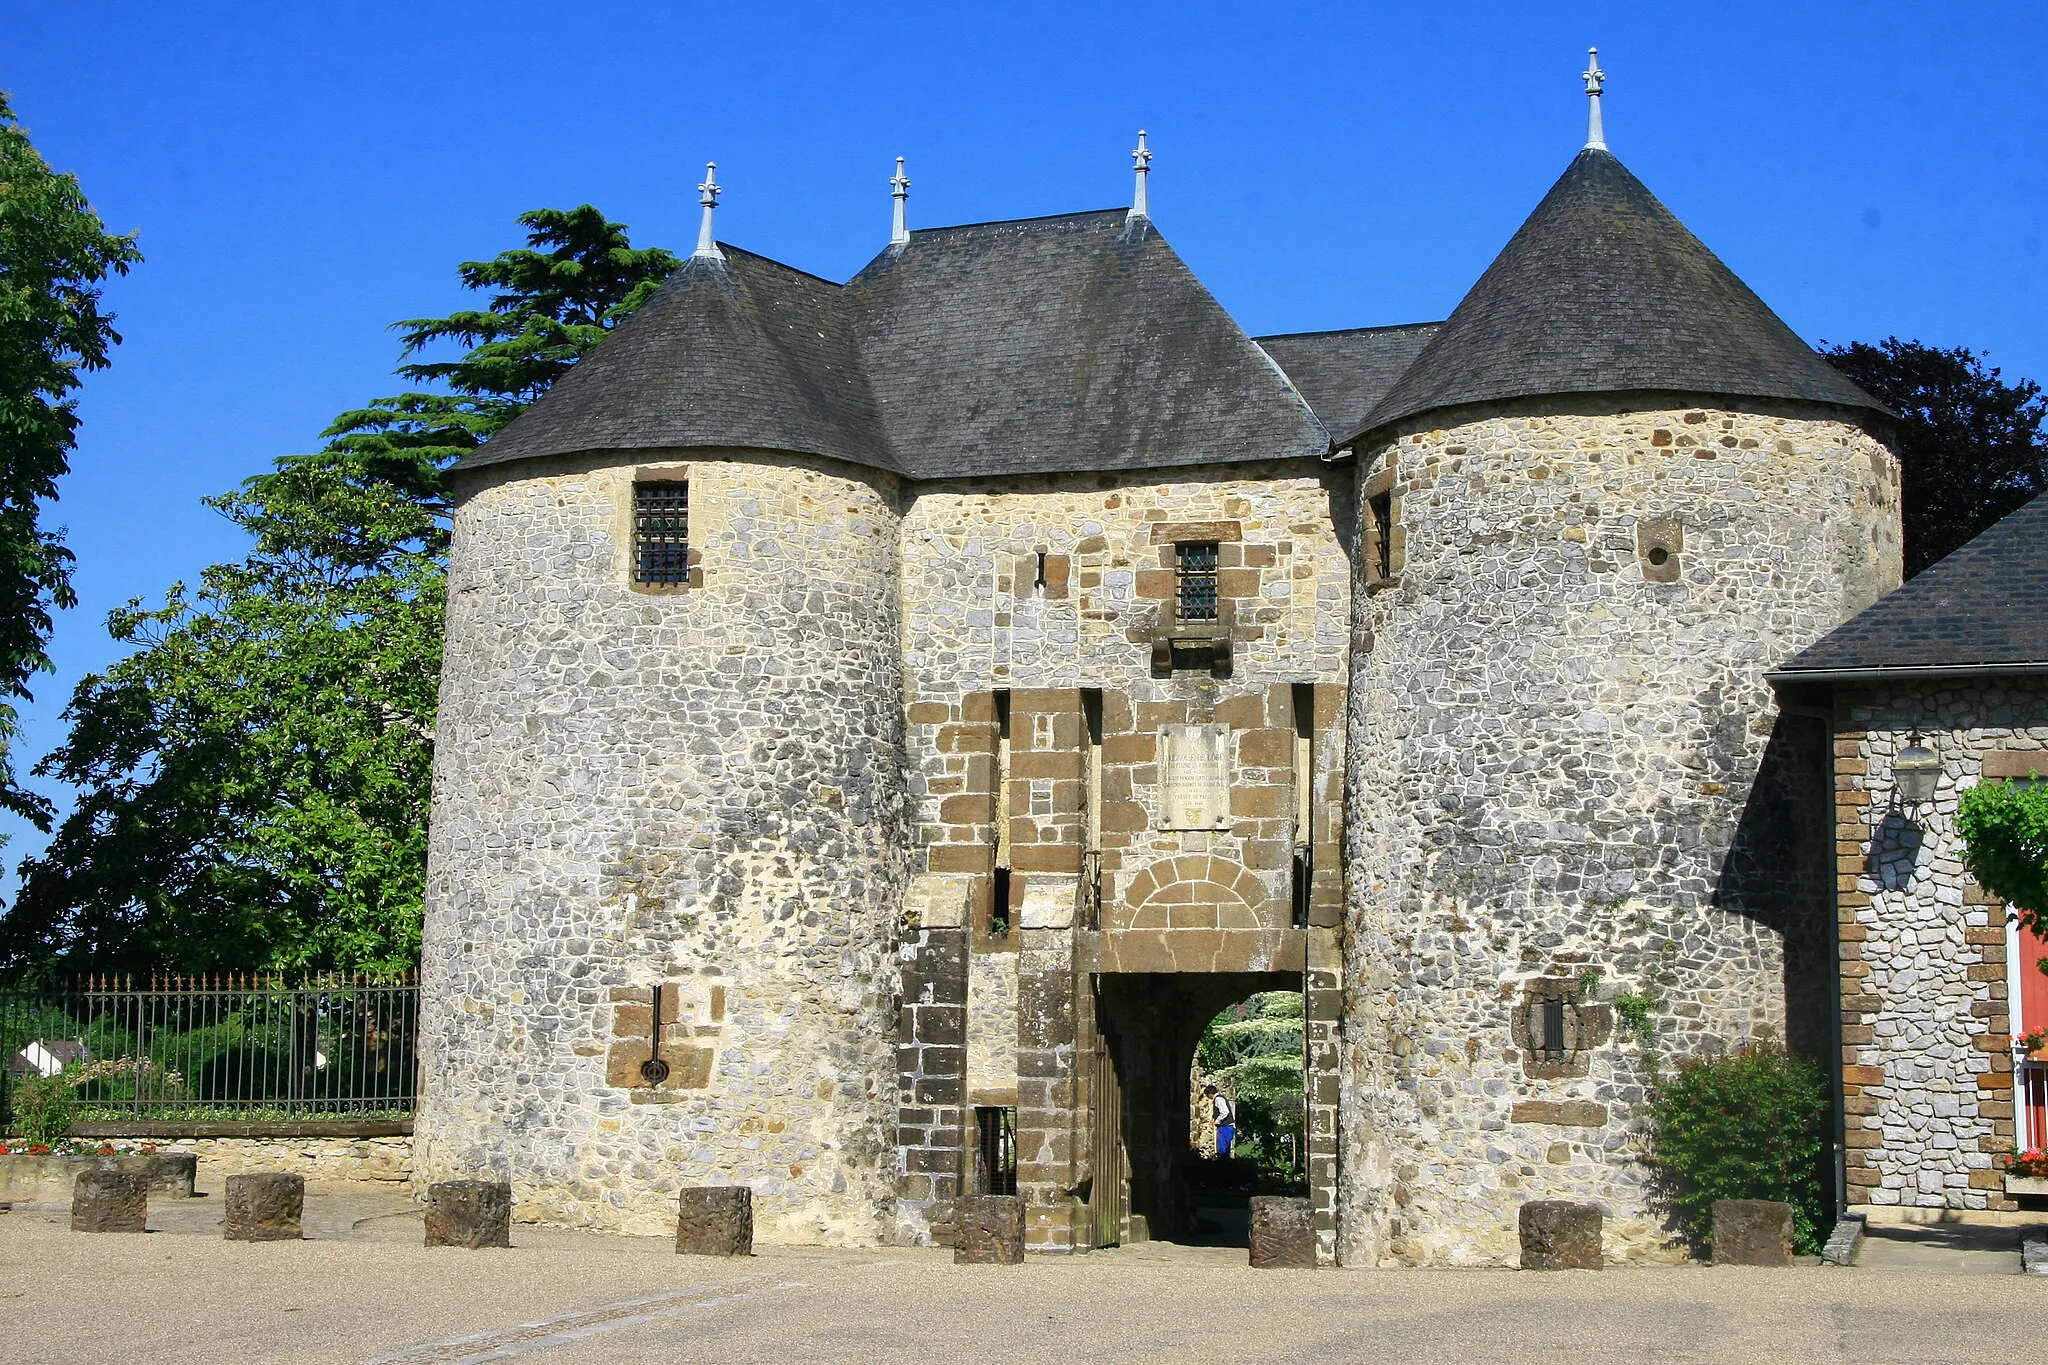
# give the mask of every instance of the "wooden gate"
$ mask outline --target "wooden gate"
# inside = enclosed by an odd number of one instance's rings
[[[1099,980],[1093,991],[1093,1025],[1088,1071],[1088,1095],[1092,1143],[1090,1213],[1091,1246],[1100,1247],[1118,1245],[1123,1241],[1128,1217],[1128,1169],[1124,1134],[1123,1095],[1110,1043],[1113,1021],[1107,1016]]]

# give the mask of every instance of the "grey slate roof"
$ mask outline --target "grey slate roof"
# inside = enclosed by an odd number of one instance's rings
[[[1799,674],[2027,665],[2048,666],[2048,494],[2027,504],[1793,657],[1774,674],[1796,680]]]
[[[843,288],[728,246],[724,263],[693,258],[643,309],[585,357],[532,409],[461,463],[466,468],[547,454],[702,446],[767,448],[816,454],[923,478],[1146,468],[1322,455],[1329,434],[1280,368],[1248,338],[1147,222],[1128,223],[1121,210],[915,232],[907,245],[887,249]]]
[[[692,256],[646,304],[558,380],[545,397],[458,465],[471,468],[538,456],[600,450],[636,450],[701,446],[758,447],[818,454],[889,470],[900,469],[882,433],[874,400],[846,317],[841,287],[737,248],[722,246],[724,262]]]
[[[1883,407],[1824,362],[1607,151],[1588,148],[1581,152],[1389,393],[1356,425],[1336,429],[1343,445],[1370,430],[1434,409],[1515,397],[1656,390],[1697,394],[1793,399],[1883,412]]]
[[[1333,432],[1354,430],[1372,408],[1395,385],[1442,323],[1428,323],[1266,336],[1254,338],[1289,376],[1326,427]]]
[[[1246,335],[1147,221],[1128,223],[1124,209],[916,232],[905,248],[883,252],[848,284],[856,330],[890,441],[911,472],[924,477],[1140,468],[1321,455],[1329,449],[1328,433],[1287,378]]]

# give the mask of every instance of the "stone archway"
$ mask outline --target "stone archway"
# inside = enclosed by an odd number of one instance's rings
[[[1140,931],[1173,929],[1255,931],[1264,927],[1254,907],[1268,899],[1268,893],[1251,873],[1231,859],[1191,854],[1156,861],[1135,875],[1127,889],[1114,923],[1114,928]]]

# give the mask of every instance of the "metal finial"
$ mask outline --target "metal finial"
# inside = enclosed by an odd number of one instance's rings
[[[910,181],[905,174],[905,158],[898,156],[896,160],[896,172],[890,181],[894,203],[891,245],[905,244],[911,239],[907,223],[907,200]]]
[[[1135,185],[1133,202],[1128,217],[1133,218],[1149,218],[1147,186],[1148,185],[1149,165],[1152,155],[1148,148],[1146,131],[1141,129],[1138,134],[1138,145],[1132,153],[1135,171]]]
[[[1589,133],[1586,148],[1607,150],[1602,120],[1601,99],[1605,75],[1598,65],[1596,48],[1589,48],[1589,61],[1587,70],[1582,74],[1589,101]]]
[[[713,215],[721,189],[715,180],[715,162],[707,162],[706,180],[698,186],[703,211],[698,242],[694,255],[722,260],[722,255],[714,242]]]

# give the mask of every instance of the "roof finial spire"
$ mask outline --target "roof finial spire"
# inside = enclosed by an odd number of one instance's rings
[[[713,216],[721,188],[715,181],[715,162],[707,162],[706,180],[698,186],[703,211],[698,242],[694,256],[722,259],[722,254],[714,243]]]
[[[1601,99],[1605,75],[1598,65],[1596,48],[1589,48],[1589,63],[1583,77],[1589,101],[1589,130],[1586,148],[1591,149],[1607,150],[1602,120]]]
[[[907,244],[911,236],[907,224],[907,200],[910,181],[905,174],[905,158],[900,156],[896,158],[896,171],[890,182],[894,203],[891,245]]]
[[[1138,134],[1138,145],[1133,152],[1135,175],[1135,185],[1133,203],[1127,216],[1132,219],[1149,218],[1147,189],[1148,185],[1149,163],[1153,154],[1148,150],[1146,131],[1141,129]]]

